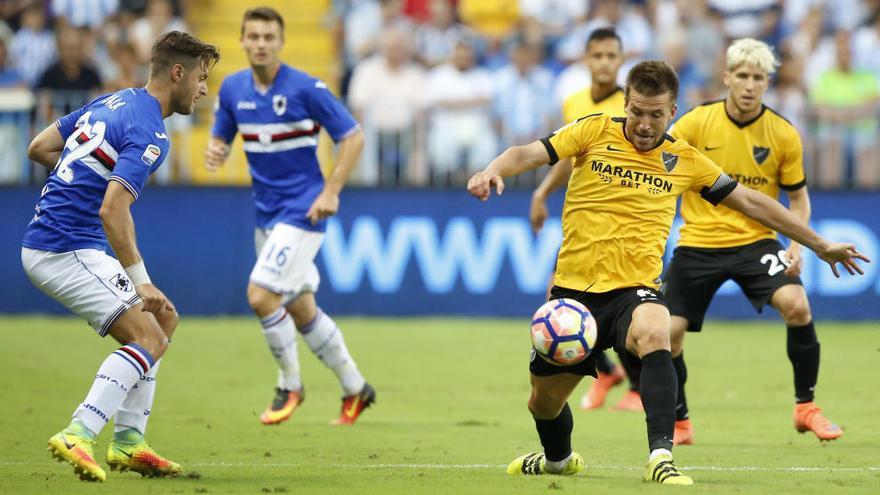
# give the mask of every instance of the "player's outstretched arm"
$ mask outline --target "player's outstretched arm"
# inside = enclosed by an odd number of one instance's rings
[[[48,126],[33,139],[28,148],[28,157],[33,161],[40,164],[50,170],[54,169],[60,157],[64,147],[64,141],[63,136],[54,123]]]
[[[808,192],[806,187],[801,188],[793,191],[788,191],[789,205],[789,209],[799,220],[808,225],[811,214],[811,206]],[[785,275],[794,277],[799,276],[801,272],[803,264],[803,259],[801,255],[801,245],[795,241],[791,241],[786,253],[789,264],[785,271]]]
[[[205,167],[210,171],[216,171],[223,166],[230,153],[230,145],[221,139],[215,136],[210,136],[205,155]]]
[[[143,303],[143,310],[156,314],[165,308],[173,310],[173,305],[158,288],[154,286],[148,276],[141,256],[137,248],[135,234],[134,224],[130,211],[130,207],[135,198],[125,187],[115,180],[110,180],[99,214],[107,239],[117,258],[125,269]]]
[[[870,259],[858,252],[854,244],[848,243],[831,243],[820,236],[804,222],[779,203],[764,194],[747,187],[737,185],[720,203],[745,215],[761,223],[772,230],[782,233],[788,237],[812,249],[821,259],[829,264],[835,276],[840,277],[836,264],[840,262],[851,275],[865,273],[855,260],[859,259],[870,263]]]
[[[336,162],[332,173],[326,181],[322,191],[312,204],[306,214],[307,218],[314,224],[323,219],[336,214],[339,207],[339,195],[358,161],[364,145],[364,133],[362,129],[358,128],[340,140]]]
[[[540,183],[533,193],[529,213],[530,222],[534,232],[537,233],[542,229],[544,223],[549,215],[546,203],[547,198],[556,190],[568,182],[572,169],[571,158],[561,160],[554,165]]]
[[[539,141],[535,141],[527,145],[515,146],[508,148],[492,161],[487,168],[474,174],[468,182],[468,191],[483,202],[488,199],[493,185],[499,195],[503,192],[504,186],[502,177],[516,175],[526,171],[535,169],[542,165],[549,163],[550,157],[544,144]]]

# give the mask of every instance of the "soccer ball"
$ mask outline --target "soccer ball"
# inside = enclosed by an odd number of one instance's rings
[[[562,366],[569,366],[581,362],[592,350],[597,338],[597,324],[589,310],[582,304],[572,299],[563,298],[549,301],[540,307],[534,314],[531,324],[531,338],[533,348],[540,357],[552,364]]]

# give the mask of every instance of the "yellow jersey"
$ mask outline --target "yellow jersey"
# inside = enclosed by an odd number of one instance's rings
[[[613,116],[624,116],[624,93],[622,89],[618,87],[616,91],[597,101],[593,100],[591,94],[591,86],[574,93],[565,98],[562,110],[564,122],[571,122],[581,117],[598,113],[603,113]]]
[[[674,218],[678,196],[686,191],[693,191],[715,205],[736,187],[736,182],[724,174],[721,169],[683,140],[676,140],[667,134],[657,147],[647,152],[638,152],[626,138],[624,131],[626,118],[597,114],[584,117],[563,127],[541,141],[547,150],[551,165],[563,158],[573,157],[573,169],[566,193],[562,218],[563,242],[558,256],[555,284],[561,287],[598,293],[634,286],[659,287],[664,248]]]
[[[777,200],[780,190],[796,190],[806,185],[802,159],[802,144],[799,134],[792,124],[766,106],[762,106],[761,113],[751,121],[740,123],[733,120],[726,112],[724,99],[698,106],[685,114],[675,123],[670,132],[674,137],[685,140],[716,163],[730,176],[741,184],[759,191]],[[683,194],[681,210],[684,223],[678,245],[705,248],[721,248],[741,246],[765,239],[776,239],[776,233],[754,220],[726,207],[711,208],[693,192]]]

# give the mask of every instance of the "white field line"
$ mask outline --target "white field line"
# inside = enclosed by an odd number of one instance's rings
[[[880,466],[850,467],[794,466],[790,467],[744,466],[684,466],[680,468],[687,471],[745,472],[805,473],[866,472],[880,472]],[[368,470],[477,470],[485,469],[502,469],[507,466],[503,464],[438,464],[396,463],[390,464],[377,463],[375,464],[343,464],[332,466],[338,468]],[[290,468],[304,467],[308,465],[297,463],[196,462],[184,466],[195,468]],[[621,471],[642,471],[644,467],[633,465],[618,465],[586,464],[586,469],[591,469]],[[16,461],[0,461],[0,466],[34,465],[32,462]],[[307,467],[314,468],[314,464]]]

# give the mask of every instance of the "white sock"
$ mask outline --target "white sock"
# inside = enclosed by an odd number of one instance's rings
[[[273,314],[261,320],[264,336],[271,352],[279,366],[278,388],[290,391],[298,391],[302,388],[296,338],[296,330],[293,320],[284,307],[281,307]]]
[[[552,473],[557,473],[561,472],[572,457],[573,453],[571,453],[562,460],[558,461],[552,461],[545,459],[545,471]]]
[[[649,458],[649,462],[653,461],[655,458],[661,455],[665,455],[672,456],[672,454],[670,450],[660,448],[662,449],[655,449],[650,453]]]
[[[347,350],[342,333],[333,320],[318,308],[315,319],[300,330],[307,344],[316,356],[329,368],[336,374],[341,384],[345,396],[353,395],[362,391],[366,382]]]
[[[109,419],[114,416],[133,386],[137,383],[141,376],[147,374],[154,363],[153,358],[148,351],[137,344],[131,343],[120,348],[109,355],[101,365],[95,377],[93,384],[84,401],[74,412],[73,417],[81,421],[85,427],[97,435],[102,429]]]
[[[147,423],[150,415],[155,394],[156,384],[156,376],[161,362],[160,358],[146,374],[141,376],[137,383],[132,387],[116,414],[115,423],[115,431],[120,431],[127,428],[133,428],[145,436]]]

